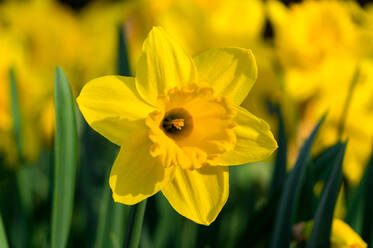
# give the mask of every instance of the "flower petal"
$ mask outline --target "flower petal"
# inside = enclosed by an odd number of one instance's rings
[[[150,154],[150,146],[152,144],[147,136],[148,135],[144,122],[137,131],[128,136],[127,143],[121,147],[121,149],[115,161],[111,171],[109,183],[113,193],[114,201],[129,205],[135,204],[153,195],[163,188],[172,178],[174,170],[174,167],[166,168],[163,167],[159,159],[153,158]]]
[[[123,142],[123,132],[127,131],[127,126],[132,124],[128,123],[129,122],[144,118],[155,109],[143,101],[136,91],[135,86],[135,79],[130,77],[112,76],[105,76],[89,81],[83,88],[77,100],[80,109],[85,119],[91,127],[117,145],[121,145]]]
[[[174,40],[160,27],[154,27],[149,34],[143,45],[142,52],[137,68],[136,76],[137,80],[136,86],[141,96],[151,104],[155,104],[158,97],[164,95],[168,90],[177,86],[183,86],[192,83],[196,83],[197,79],[197,72],[192,58],[188,56],[175,40]]]
[[[257,77],[257,68],[254,56],[251,51],[251,50],[239,48],[219,48],[215,49],[211,49],[195,57],[194,61],[195,61],[199,74],[199,82],[208,83],[214,90],[216,94],[228,97],[237,105],[240,105],[247,95],[255,82]]]
[[[243,108],[237,106],[237,115],[234,120],[237,125],[234,129],[237,140],[234,150],[226,152],[213,162],[216,165],[224,165],[222,166],[238,165],[263,160],[269,157],[274,151],[278,147],[268,124],[263,120],[258,118]]]
[[[93,122],[90,126],[96,131],[102,134],[106,138],[116,145],[121,146],[128,138],[128,136],[138,129],[138,125],[144,122],[144,119],[141,119],[132,121],[124,119],[121,119],[117,117],[111,118],[105,118],[105,119]]]
[[[208,225],[214,221],[226,202],[229,194],[229,167],[211,167],[207,166],[194,170],[184,170],[178,167],[175,169],[175,176],[172,182],[165,187],[162,192],[175,210],[185,217],[190,219],[199,224]]]

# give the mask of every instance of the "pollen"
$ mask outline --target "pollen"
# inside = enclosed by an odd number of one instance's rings
[[[181,119],[175,119],[171,120],[166,118],[163,123],[164,129],[168,132],[176,132],[181,131],[184,126],[184,119],[180,118]]]
[[[169,111],[165,114],[163,119],[161,123],[161,127],[166,134],[167,135],[174,138],[179,138],[187,136],[192,131],[193,127],[192,117],[190,115],[185,109],[181,108],[176,108]]]

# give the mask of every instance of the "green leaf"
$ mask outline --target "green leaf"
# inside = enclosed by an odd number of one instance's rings
[[[19,193],[20,201],[22,210],[27,217],[31,211],[32,207],[32,196],[30,184],[30,180],[28,170],[25,166],[23,158],[22,132],[22,128],[21,124],[22,122],[19,101],[16,78],[14,70],[12,68],[9,73],[10,81],[11,110],[13,122],[13,128],[14,136],[16,141],[17,153],[18,161],[20,165],[17,171],[16,177],[17,181],[17,186]]]
[[[364,206],[363,227],[362,238],[368,243],[368,247],[372,247],[373,245],[373,200],[372,196],[373,188],[373,151],[372,153],[369,162],[366,168],[364,173],[364,177],[366,177],[364,184],[365,184],[364,195],[365,202]]]
[[[262,207],[258,209],[253,213],[249,219],[246,232],[242,236],[239,241],[239,247],[255,247],[257,243],[263,239],[267,240],[272,231],[271,228],[267,228],[273,226],[276,215],[276,210],[278,205],[280,193],[279,191],[269,198],[269,199]],[[251,227],[255,226],[255,228]]]
[[[340,188],[342,179],[342,167],[344,155],[346,144],[341,146],[341,147],[339,152],[335,159],[333,169],[330,174],[328,178],[315,214],[314,221],[313,229],[309,240],[306,248],[316,248],[329,247],[331,230],[333,219],[334,210]]]
[[[54,187],[53,195],[52,220],[51,247],[54,248],[66,247],[71,222],[73,207],[76,171],[78,160],[78,148],[77,127],[75,111],[75,104],[69,83],[62,69],[57,66],[55,73],[55,89],[54,94],[56,118],[55,143]]]
[[[1,214],[0,216],[0,247],[4,248],[8,248],[9,247],[8,244],[5,231],[4,226],[3,224]]]
[[[298,209],[302,209],[298,213],[295,223],[309,220],[313,218],[316,211],[317,205],[320,197],[315,195],[314,190],[316,183],[326,181],[328,175],[333,167],[335,158],[337,156],[342,144],[338,143],[322,151],[317,157],[308,162],[310,163],[307,167],[301,193],[302,196],[298,204]]]
[[[287,144],[286,135],[283,118],[282,119],[281,111],[279,107],[276,108],[276,113],[278,117],[279,125],[278,149],[274,167],[274,170],[272,178],[272,182],[269,191],[270,196],[271,196],[277,192],[281,191],[282,188],[284,184],[286,178],[287,158]]]
[[[321,152],[319,155],[314,158],[314,163],[312,167],[311,166],[313,178],[314,183],[318,182],[319,181],[325,181],[331,170],[334,163],[335,158],[340,150],[342,144],[338,142],[338,143],[334,145],[329,147]]]
[[[370,200],[372,200],[370,195],[372,191],[373,187],[373,151],[371,156],[362,178],[359,185],[349,193],[350,197],[348,198],[347,205],[347,212],[345,220],[351,227],[367,241],[369,246],[369,237],[372,230],[369,231],[369,219],[372,213],[368,213],[373,210],[372,209]]]
[[[314,184],[312,180],[312,176],[311,169],[313,167],[313,163],[310,159],[306,167],[306,170],[301,191],[301,196],[298,203],[298,209],[301,209],[301,211],[297,211],[297,215],[295,219],[295,223],[306,221],[312,218],[314,214],[316,207],[317,202],[313,191],[314,187]]]
[[[106,180],[103,189],[103,193],[101,199],[101,203],[98,222],[95,244],[94,247],[96,248],[113,247],[123,247],[124,237],[125,223],[127,223],[128,215],[129,211],[129,207],[125,205],[119,203],[115,203],[112,198],[110,189],[108,186],[108,180]]]
[[[348,89],[346,98],[342,109],[342,113],[340,119],[338,129],[338,136],[340,140],[342,136],[342,135],[344,131],[344,128],[347,117],[351,102],[352,102],[352,97],[356,87],[358,80],[359,82],[360,76],[360,67],[361,66],[357,65],[354,75],[350,83],[349,89]]]
[[[271,248],[283,247],[289,247],[291,239],[292,233],[292,227],[296,209],[296,205],[297,206],[301,188],[302,186],[307,164],[310,159],[310,152],[311,146],[318,131],[321,124],[325,118],[325,114],[314,129],[310,136],[305,142],[302,147],[299,154],[294,167],[287,177],[281,197],[279,205],[277,212],[273,236],[271,242]]]

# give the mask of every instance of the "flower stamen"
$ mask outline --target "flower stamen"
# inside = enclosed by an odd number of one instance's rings
[[[167,118],[163,121],[163,126],[166,131],[169,132],[177,132],[182,130],[182,127],[184,127],[184,119],[180,118],[181,119],[175,119],[171,120]]]
[[[192,118],[188,112],[185,109],[181,108],[176,108],[167,112],[162,122],[161,123],[161,127],[165,133],[169,136],[174,137],[183,134],[182,136],[184,136],[190,133],[193,127]]]

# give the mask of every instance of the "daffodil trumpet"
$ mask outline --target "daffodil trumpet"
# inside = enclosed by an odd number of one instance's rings
[[[161,191],[176,211],[197,223],[208,225],[214,221],[227,200],[229,192],[229,166],[249,163],[267,159],[278,146],[267,123],[239,106],[248,94],[257,77],[257,69],[254,56],[250,50],[238,48],[221,48],[209,50],[193,58],[187,55],[180,45],[160,27],[154,27],[144,42],[141,56],[137,65],[136,77],[106,76],[94,79],[86,84],[77,99],[79,107],[85,119],[91,127],[121,148],[112,168],[109,183],[112,190],[114,201],[130,205],[135,204]]]

